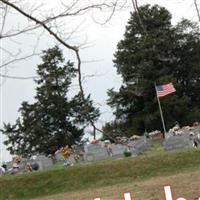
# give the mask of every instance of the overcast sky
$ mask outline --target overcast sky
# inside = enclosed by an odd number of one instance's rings
[[[86,44],[87,48],[83,48],[81,51],[81,57],[83,61],[94,61],[92,62],[85,62],[82,66],[82,70],[83,76],[86,76],[84,83],[84,89],[88,95],[90,92],[92,98],[97,106],[100,107],[102,114],[98,123],[99,128],[107,121],[112,120],[112,113],[110,109],[106,104],[107,97],[106,92],[108,89],[113,87],[118,89],[121,83],[121,79],[117,75],[112,62],[114,52],[115,52],[117,43],[123,38],[123,34],[125,30],[125,26],[130,15],[131,6],[125,10],[115,13],[111,21],[105,25],[102,26],[96,23],[88,16],[82,17],[70,23],[62,25],[60,29],[67,31],[70,26],[81,25],[78,32],[68,41],[73,43],[73,40],[77,42]],[[22,101],[26,101],[33,102],[35,93],[34,89],[36,85],[32,79],[28,80],[18,80],[1,78],[0,81],[0,128],[2,128],[2,123],[7,122],[14,123],[19,115],[18,110]],[[195,9],[192,0],[143,0],[139,1],[139,5],[147,3],[154,4],[158,4],[167,8],[172,14],[174,24],[183,17],[193,20],[197,20]],[[37,56],[22,62],[14,63],[6,69],[7,75],[14,76],[35,76],[36,66],[41,60]],[[18,53],[19,46],[24,54],[27,55],[36,43],[39,38],[34,35],[25,35],[15,38],[18,43],[8,40],[1,41],[1,48],[5,48]],[[40,33],[41,35],[37,49],[38,51],[46,49],[56,44],[54,40],[41,30],[36,34]],[[7,31],[14,24],[18,26],[28,22],[18,15],[12,15],[8,17],[6,28]],[[1,135],[1,155],[0,160],[9,160],[11,157],[2,144],[5,137]],[[74,59],[73,55],[69,50],[64,52],[66,59]],[[1,51],[1,62],[6,59],[6,54]],[[48,7],[54,7],[54,5],[49,2],[56,2],[54,1],[48,1]],[[74,86],[72,92],[78,92],[78,87]],[[5,73],[5,69],[1,69],[1,73]],[[33,2],[28,0],[25,2]],[[103,16],[99,15],[99,19]]]

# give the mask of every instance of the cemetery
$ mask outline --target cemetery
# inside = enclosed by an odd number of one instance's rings
[[[149,199],[153,200],[158,199],[163,199],[163,184],[170,184],[175,195],[175,199],[180,195],[189,200],[199,196],[199,168],[200,164],[199,149],[195,148],[190,150],[176,151],[173,154],[169,151],[164,151],[157,154],[146,154],[138,156],[121,159],[108,160],[93,162],[89,162],[71,167],[64,167],[60,164],[60,168],[47,170],[31,173],[21,173],[14,175],[5,175],[0,178],[0,184],[2,192],[0,198],[1,200],[8,199],[26,199],[51,200],[55,199],[60,200],[68,200],[72,199],[83,200],[92,200],[96,197],[99,197],[103,200],[121,200],[123,192],[131,192],[133,199]],[[191,188],[186,187],[188,182],[193,184]],[[151,188],[154,188],[152,192]]]
[[[191,127],[188,126],[180,128],[176,126],[169,130],[164,140],[160,131],[154,131],[143,136],[133,136],[130,138],[118,138],[119,143],[112,143],[108,140],[104,141],[98,140],[92,142],[81,147],[77,146],[74,147],[71,153],[69,153],[66,159],[69,163],[67,164],[64,163],[65,166],[72,166],[76,164],[85,164],[103,160],[115,159],[119,159],[127,156],[136,157],[142,154],[147,151],[150,151],[154,144],[158,144],[166,151],[171,151],[176,150],[196,148],[200,147],[200,128],[199,124]],[[35,171],[39,170],[40,171],[46,170],[52,168],[54,164],[62,163],[64,159],[62,153],[59,151],[55,153],[54,158],[41,155],[33,155],[30,159],[16,157],[10,162],[6,163],[6,170],[1,166],[0,174],[9,173],[14,174],[20,172]],[[109,148],[111,149],[107,149],[108,145],[110,145]],[[35,164],[37,167],[33,168]]]
[[[25,199],[46,200],[129,200],[138,199],[157,200],[165,198],[165,200],[200,200],[200,92],[200,0],[188,1],[169,1],[107,0],[64,0],[55,1],[5,0],[0,0],[0,14],[2,19],[0,23],[1,56],[0,69],[0,93],[1,99],[0,110],[0,200],[21,200]]]

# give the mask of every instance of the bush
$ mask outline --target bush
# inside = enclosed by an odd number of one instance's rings
[[[129,151],[125,151],[124,154],[125,157],[130,157],[131,156],[131,152]]]

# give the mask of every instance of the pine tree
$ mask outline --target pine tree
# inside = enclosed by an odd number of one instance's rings
[[[26,156],[29,156],[34,153],[42,153],[46,155],[52,154],[61,147],[66,145],[70,146],[81,140],[84,133],[84,128],[88,120],[85,116],[90,116],[90,119],[94,120],[98,119],[99,111],[92,106],[92,102],[89,97],[83,101],[78,94],[73,97],[69,97],[69,92],[72,79],[76,76],[77,70],[73,67],[73,63],[69,61],[66,64],[63,57],[62,52],[58,47],[55,47],[43,52],[42,60],[42,64],[38,65],[37,73],[39,77],[36,81],[37,86],[36,90],[35,103],[31,104],[27,102],[23,102],[20,109],[21,116],[14,125],[8,124],[4,124],[4,128],[2,131],[9,139],[4,143],[8,146],[8,150],[13,154],[18,154]]]
[[[173,82],[177,91],[176,93],[160,100],[163,107],[164,117],[168,128],[172,126],[177,120],[182,125],[187,125],[200,118],[200,106],[199,102],[200,94],[200,59],[199,55],[200,49],[200,33],[196,24],[184,19],[174,27],[171,22],[171,14],[164,8],[157,5],[152,6],[146,5],[139,8],[139,14],[136,12],[132,13],[125,30],[124,38],[118,43],[117,50],[114,55],[114,65],[117,69],[117,73],[122,77],[123,83],[118,92],[111,88],[108,92],[109,97],[108,104],[114,109],[115,121],[105,124],[104,131],[108,132],[112,135],[125,135],[129,136],[135,134],[142,134],[145,130],[150,131],[157,129],[162,130],[162,125],[158,108],[154,84],[160,85]]]

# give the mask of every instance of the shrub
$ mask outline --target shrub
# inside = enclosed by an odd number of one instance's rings
[[[131,156],[131,152],[129,151],[125,151],[124,154],[125,157],[130,157]]]

